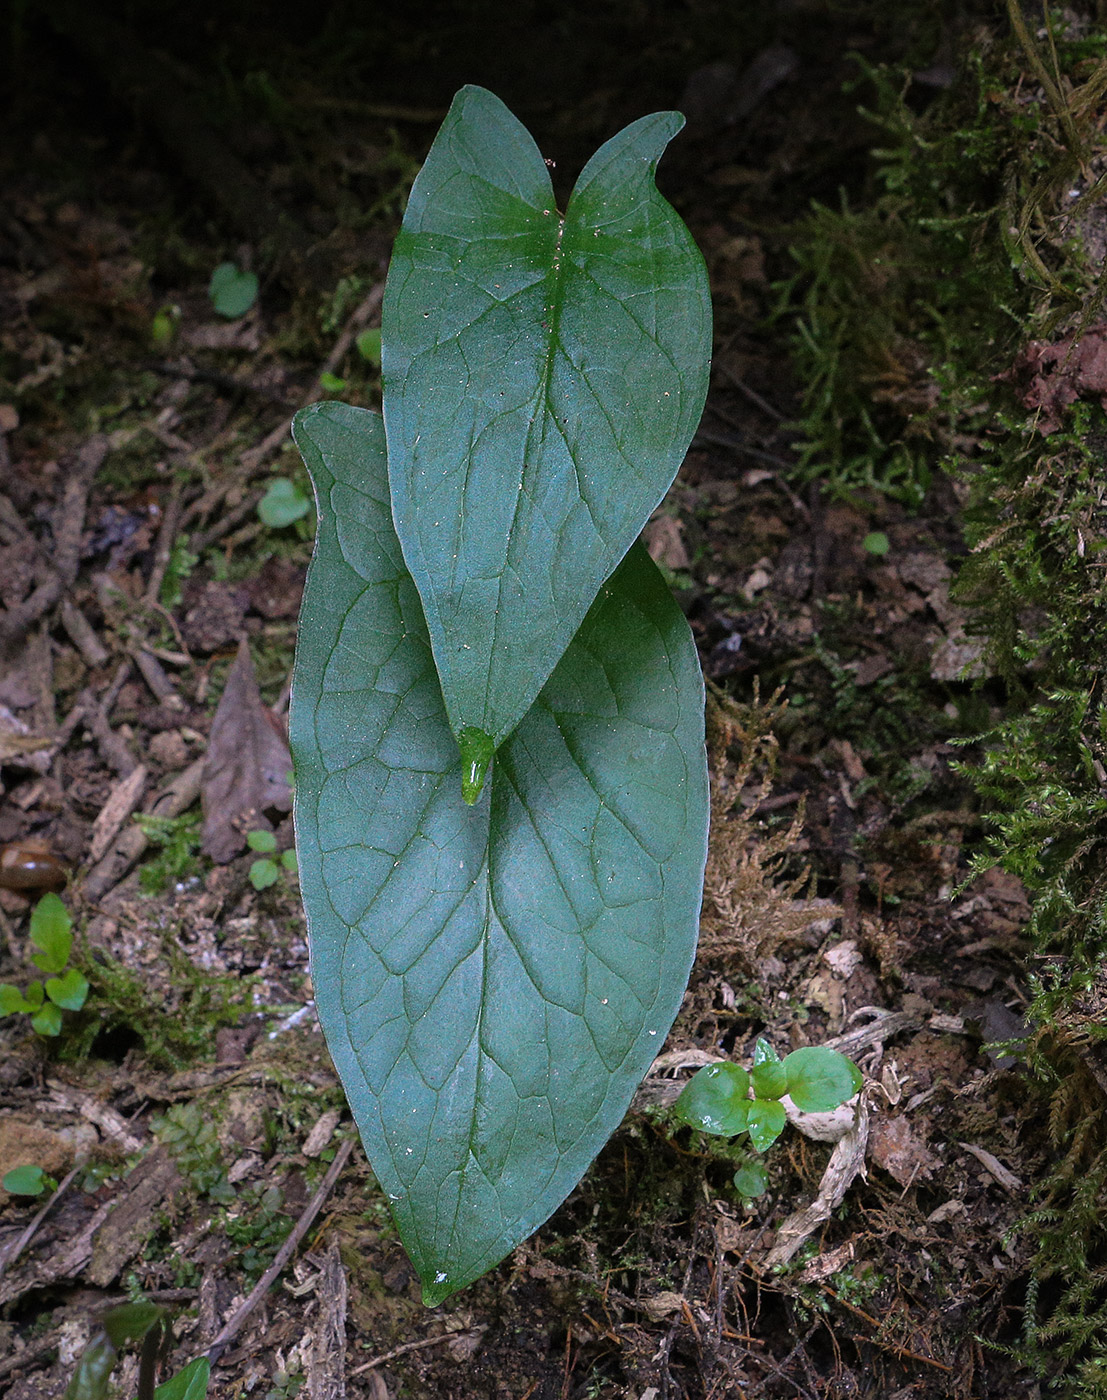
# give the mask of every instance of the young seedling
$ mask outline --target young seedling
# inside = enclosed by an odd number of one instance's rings
[[[249,878],[252,885],[259,892],[274,885],[280,877],[282,871],[290,875],[297,874],[297,859],[295,849],[291,847],[278,855],[276,838],[270,830],[252,830],[247,835],[247,843],[250,849],[258,853],[260,857],[251,864]]]
[[[387,280],[380,344],[384,417],[332,402],[299,413],[293,432],[315,484],[319,526],[301,614],[289,733],[296,769],[296,834],[319,1016],[368,1154],[432,1306],[491,1268],[559,1206],[617,1124],[675,1017],[694,955],[706,851],[708,804],[701,673],[689,627],[637,537],[680,465],[704,404],[711,334],[706,270],[687,230],[652,182],[658,158],[683,121],[674,112],[645,117],[614,137],[590,160],[561,216],[546,165],[529,134],[493,94],[470,86],[458,94],[413,189]]]
[[[16,1166],[8,1171],[0,1182],[4,1190],[13,1195],[36,1197],[47,1191],[57,1190],[57,1181],[46,1173],[41,1166],[32,1164]]]
[[[756,1041],[752,1067],[749,1071],[729,1061],[702,1067],[683,1089],[673,1110],[678,1119],[700,1131],[715,1136],[735,1137],[746,1132],[755,1151],[764,1153],[778,1138],[788,1120],[783,1100],[786,1096],[800,1113],[828,1113],[850,1100],[861,1088],[862,1076],[856,1064],[838,1052],[825,1047],[802,1047],[782,1059],[762,1037]],[[763,1174],[755,1176],[748,1165],[735,1174],[735,1187],[747,1198],[762,1194],[768,1181]],[[760,1184],[760,1190],[749,1189]]]
[[[30,1016],[33,1029],[40,1034],[53,1037],[60,1034],[63,1024],[62,1011],[80,1011],[88,997],[89,983],[77,969],[67,968],[72,945],[72,920],[57,894],[48,893],[39,900],[32,913],[30,927],[31,942],[38,950],[30,959],[40,970],[50,975],[43,981],[31,981],[24,991],[11,984],[0,985],[0,1016],[22,1013]]]
[[[209,296],[215,312],[228,319],[236,319],[246,314],[256,301],[259,283],[255,273],[240,270],[234,262],[225,262],[215,267],[209,283]]]

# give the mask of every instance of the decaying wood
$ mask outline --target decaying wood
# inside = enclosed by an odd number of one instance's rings
[[[39,1103],[40,1108],[51,1113],[59,1111],[78,1114],[96,1126],[102,1135],[126,1154],[135,1154],[142,1150],[143,1142],[130,1131],[128,1123],[115,1109],[87,1094],[56,1081],[48,1081],[47,1086],[50,1095]]]
[[[27,1267],[7,1277],[0,1284],[0,1308],[31,1289],[74,1278],[81,1272],[91,1257],[94,1239],[98,1231],[115,1207],[115,1200],[110,1200],[100,1206],[77,1234],[60,1249],[46,1258],[35,1261]]]
[[[46,1216],[63,1197],[80,1171],[84,1169],[82,1163],[70,1170],[70,1171],[20,1234],[0,1257],[0,1279],[17,1261],[24,1250],[37,1232]]]
[[[812,1234],[831,1217],[844,1198],[847,1190],[858,1175],[865,1176],[865,1158],[869,1124],[868,1112],[863,1095],[859,1101],[854,1128],[838,1140],[825,1170],[815,1199],[806,1207],[790,1215],[778,1228],[775,1241],[765,1258],[764,1267],[770,1269],[787,1264]]]
[[[89,491],[96,475],[108,454],[109,444],[106,435],[96,434],[85,442],[68,471],[62,498],[54,518],[54,546],[50,556],[50,572],[43,582],[21,603],[0,613],[0,646],[8,644],[21,636],[58,601],[76,577],[80,561],[80,548]]]
[[[119,780],[113,787],[104,806],[96,818],[93,825],[89,859],[95,864],[103,857],[124,824],[139,804],[149,775],[145,765],[139,765],[127,776]]]
[[[346,1274],[341,1261],[339,1245],[336,1239],[329,1244],[321,1277],[317,1288],[318,1312],[313,1331],[309,1366],[307,1372],[307,1400],[345,1400],[346,1393],[345,1372],[347,1294]]]
[[[113,1209],[95,1234],[90,1262],[84,1276],[94,1285],[106,1287],[118,1277],[122,1269],[138,1254],[147,1238],[156,1227],[156,1214],[159,1208],[182,1184],[176,1165],[163,1148],[157,1147],[144,1158],[126,1180],[125,1191],[113,1204]]]

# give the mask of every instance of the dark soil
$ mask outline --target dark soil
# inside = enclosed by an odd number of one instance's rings
[[[28,907],[45,871],[63,881],[92,995],[55,1041],[33,1034],[24,1015],[0,1020],[0,1168],[32,1158],[68,1187],[0,1279],[0,1391],[17,1400],[61,1394],[104,1306],[143,1294],[171,1309],[173,1367],[206,1351],[308,1205],[349,1126],[315,1019],[295,879],[255,890],[248,850],[217,865],[199,853],[198,768],[239,642],[247,639],[266,707],[282,716],[310,531],[262,526],[255,507],[275,473],[306,483],[284,430],[326,369],[351,402],[379,405],[377,372],[341,337],[362,308],[371,326],[406,190],[457,86],[489,85],[531,126],[564,192],[595,145],[641,113],[678,104],[691,118],[659,176],[708,258],[716,306],[716,349],[709,406],[682,473],[645,534],[691,621],[705,666],[717,804],[701,954],[672,1037],[627,1120],[554,1218],[496,1271],[429,1313],[358,1146],[286,1270],[217,1360],[212,1395],[532,1398],[1015,1397],[1039,1392],[1017,1355],[1029,1257],[1016,1229],[1048,1164],[1039,1102],[1020,1055],[983,1047],[1025,1036],[1027,894],[996,870],[962,888],[982,824],[953,743],[1005,700],[948,585],[962,554],[960,486],[939,476],[916,511],[876,493],[841,496],[797,480],[799,396],[776,284],[790,275],[789,229],[812,201],[866,188],[873,131],[858,112],[858,55],[913,71],[910,100],[923,110],[969,30],[963,7],[823,4],[423,5],[418,12],[236,3],[214,13],[117,1],[89,20],[61,0],[9,11],[8,104],[0,155],[0,619],[0,763],[2,982],[26,982]],[[788,1135],[769,1153],[770,1193],[744,1206],[726,1149],[676,1129],[662,1111],[703,1051],[747,1060],[760,1034],[782,1049],[840,1038],[866,1072],[867,1166],[787,1264],[768,1264],[783,1222],[817,1194],[831,1147]],[[228,258],[259,272],[260,304],[241,321],[219,321],[206,296],[211,269]],[[23,1233],[41,1203],[0,1194],[0,1258]],[[174,781],[176,794],[141,848],[127,833]],[[115,1373],[121,1396],[136,1391],[136,1354]],[[290,818],[255,814],[289,848]],[[61,585],[46,607],[32,601],[52,578]]]

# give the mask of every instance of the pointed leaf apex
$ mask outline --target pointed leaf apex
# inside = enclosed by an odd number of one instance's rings
[[[494,751],[494,741],[484,730],[468,725],[458,733],[457,739],[462,761],[462,792],[465,803],[471,806],[477,802],[483,789],[487,773]]]
[[[429,1308],[435,1308],[440,1304],[456,1290],[454,1285],[447,1281],[437,1282],[430,1283],[424,1281],[421,1292],[423,1305]],[[439,1278],[445,1277],[439,1274]]]

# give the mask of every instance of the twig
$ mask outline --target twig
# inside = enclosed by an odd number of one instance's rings
[[[98,434],[90,438],[80,450],[65,486],[61,502],[54,517],[54,547],[51,560],[51,572],[26,600],[0,614],[0,644],[12,641],[23,633],[56,603],[75,578],[80,562],[80,547],[88,496],[92,483],[109,450],[108,437]]]
[[[161,520],[155,548],[154,562],[144,595],[144,601],[148,606],[157,604],[160,599],[160,591],[172,554],[174,544],[182,513],[182,486],[180,480],[174,480]]]
[[[237,1334],[247,1319],[261,1302],[310,1228],[346,1163],[354,1145],[354,1138],[349,1138],[339,1148],[325,1178],[275,1257],[273,1262],[247,1298],[222,1329],[206,1352],[210,1363],[215,1365],[228,1344]]]
[[[753,404],[765,414],[778,422],[783,422],[785,415],[747,384],[724,363],[720,363],[718,367],[721,372],[728,381]]]
[[[348,1372],[348,1378],[352,1378],[385,1364],[406,1354],[438,1345],[469,1334],[465,1332],[448,1332],[402,1345],[388,1352],[374,1357]]]
[[[159,703],[173,709],[185,709],[185,703],[157,660],[146,647],[140,643],[132,649],[131,654],[149,688]]]
[[[83,1163],[78,1163],[63,1179],[56,1189],[0,1261],[0,1279],[14,1264],[35,1235],[49,1211],[61,1198],[83,1167]]]
[[[899,1357],[921,1362],[947,1373],[952,1373],[953,1367],[925,1355],[909,1349],[890,1339],[884,1339],[879,1335],[883,1324],[876,1318],[843,1298],[832,1288],[824,1283],[822,1289],[833,1301],[839,1303],[851,1313],[862,1319],[876,1329],[876,1334],[862,1340],[892,1352]]]
[[[94,669],[104,666],[109,659],[109,654],[82,611],[66,597],[61,601],[60,618],[62,625],[86,664]]]
[[[253,381],[207,367],[193,365],[187,358],[174,362],[150,362],[147,367],[153,372],[169,377],[175,377],[195,382],[205,382],[234,394],[254,394],[282,407],[287,405],[287,399],[283,393]]]
[[[138,766],[138,762],[131,753],[122,737],[110,726],[104,706],[96,703],[90,692],[85,692],[87,699],[83,705],[81,718],[85,727],[93,738],[101,755],[120,777],[127,778]]]
[[[121,879],[145,851],[149,843],[148,838],[139,825],[134,825],[123,832],[114,845],[86,876],[82,891],[89,902],[96,903]],[[167,789],[156,797],[150,807],[148,815],[169,818],[178,817],[200,797],[205,758],[199,758],[177,775]]]

